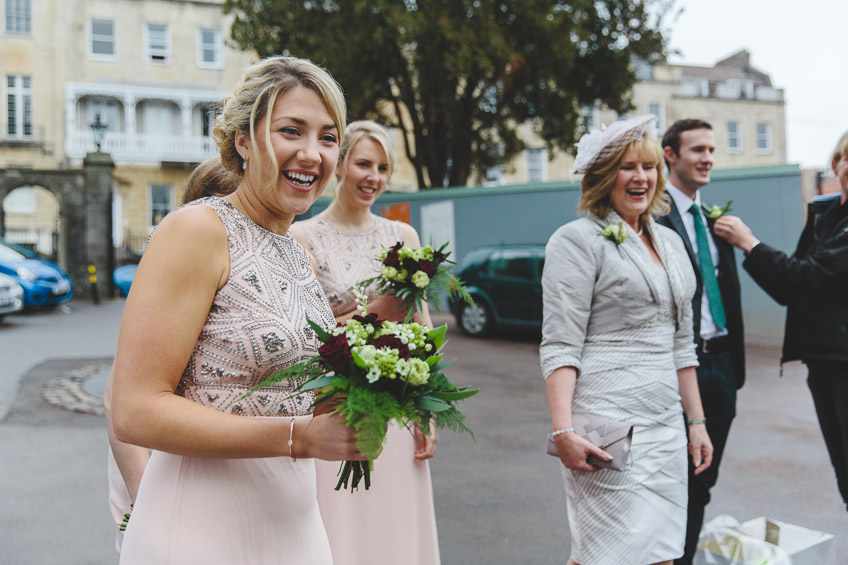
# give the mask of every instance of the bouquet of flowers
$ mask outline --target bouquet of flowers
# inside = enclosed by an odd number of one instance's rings
[[[283,379],[303,379],[298,392],[315,391],[315,406],[327,402],[332,409],[344,417],[346,425],[354,427],[357,447],[370,461],[344,461],[335,490],[342,487],[356,489],[363,479],[366,491],[370,486],[370,471],[385,439],[387,424],[393,420],[408,428],[415,426],[424,434],[430,434],[431,425],[448,428],[456,432],[472,432],[464,423],[464,415],[456,408],[456,402],[476,394],[480,390],[454,386],[441,371],[454,362],[441,362],[447,325],[431,330],[415,322],[397,323],[379,319],[376,314],[365,314],[367,305],[363,303],[363,313],[327,332],[310,320],[309,324],[323,344],[319,349],[319,355],[296,364],[269,377],[250,391],[276,383]]]
[[[383,250],[379,258],[382,266],[379,276],[363,281],[359,284],[359,288],[365,288],[376,281],[379,294],[392,293],[403,301],[397,308],[407,310],[404,322],[412,321],[415,311],[422,311],[422,301],[428,301],[438,308],[440,291],[447,292],[449,296],[456,296],[473,306],[474,302],[472,298],[466,291],[463,282],[457,277],[449,272],[447,265],[455,263],[448,260],[449,252],[445,253],[447,242],[436,251],[430,245],[416,249],[404,246],[399,242],[390,248]]]

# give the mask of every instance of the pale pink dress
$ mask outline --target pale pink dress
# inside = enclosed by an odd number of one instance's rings
[[[414,459],[415,442],[410,431],[391,424],[382,453],[374,463],[371,488],[367,492],[361,484],[358,491],[334,490],[340,464],[317,460],[318,499],[336,565],[431,565],[440,563],[440,559],[431,480],[428,462]],[[353,285],[378,274],[379,263],[376,259],[383,247],[389,247],[401,240],[401,223],[378,217],[374,228],[367,232],[350,234],[337,230],[318,216],[299,223],[307,235],[309,250],[315,256],[318,276],[336,316],[347,313],[355,309],[355,297],[349,290]],[[370,298],[376,297],[376,289],[372,287],[365,294]]]
[[[144,473],[121,553],[121,565],[179,564],[254,564],[331,565],[332,556],[317,504],[314,460],[283,457],[250,459],[194,458],[153,451]],[[250,417],[311,419],[312,394],[290,397],[295,386],[287,382],[258,391],[245,400],[238,400],[250,387],[280,369],[317,354],[319,342],[307,322],[307,317],[326,328],[334,326],[333,315],[304,250],[291,236],[275,234],[255,224],[224,199],[205,198],[188,205],[210,206],[217,212],[227,230],[230,252],[230,273],[228,281],[216,295],[192,355],[175,393],[220,411]]]

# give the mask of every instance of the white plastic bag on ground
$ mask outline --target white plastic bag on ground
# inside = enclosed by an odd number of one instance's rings
[[[694,563],[698,565],[792,565],[792,561],[786,551],[779,547],[762,539],[743,533],[741,524],[733,517],[726,515],[720,515],[703,525],[699,538],[698,547]]]
[[[833,535],[784,522],[760,517],[740,524],[735,518],[722,514],[704,525],[701,532],[695,562],[699,565],[833,565]]]

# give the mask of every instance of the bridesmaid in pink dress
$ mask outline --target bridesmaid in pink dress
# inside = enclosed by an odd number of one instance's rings
[[[428,459],[435,453],[437,435],[426,436],[394,425],[389,427],[383,451],[373,468],[371,490],[335,491],[339,463],[317,462],[318,500],[336,565],[435,565],[440,561],[431,482]],[[418,234],[410,225],[373,215],[370,208],[386,186],[395,162],[394,148],[384,129],[374,122],[360,121],[348,124],[337,170],[339,181],[335,198],[325,211],[314,217],[294,224],[290,231],[313,255],[317,275],[327,295],[337,321],[345,321],[357,313],[354,295],[348,290],[357,283],[374,276],[380,266],[375,259],[383,247],[389,247],[400,241],[411,247],[420,247]],[[378,296],[374,287],[367,290],[368,311],[386,319],[401,321],[406,311],[394,310],[399,303],[395,297]],[[416,320],[431,326],[427,310]]]
[[[295,215],[304,213],[323,190],[335,170],[346,117],[342,91],[328,73],[306,60],[277,56],[249,66],[232,95],[227,97],[213,131],[225,167],[240,177],[239,189],[224,198],[203,198],[168,215],[150,239],[125,307],[111,385],[111,420],[116,440],[150,449],[121,552],[121,564],[264,564],[331,565],[332,556],[316,500],[315,460],[361,460],[352,432],[336,415],[311,415],[311,394],[293,396],[294,384],[286,382],[259,390],[247,399],[240,399],[253,385],[282,368],[315,355],[320,342],[306,324],[307,317],[330,328],[335,320],[302,246],[287,233]]]
[[[122,525],[126,515],[131,513],[143,472],[149,458],[149,449],[117,441],[111,422],[111,388],[112,382],[111,374],[104,396],[104,404],[110,448],[108,454],[107,468],[109,503],[110,512],[116,525],[116,550],[120,554],[123,537]],[[182,205],[207,196],[225,196],[235,191],[240,183],[240,176],[231,173],[223,166],[220,156],[215,156],[204,161],[194,169],[188,178],[182,200]]]

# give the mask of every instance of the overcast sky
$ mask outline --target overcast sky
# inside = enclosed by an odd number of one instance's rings
[[[665,19],[665,27],[670,29],[670,47],[681,52],[669,58],[672,63],[710,66],[719,60],[741,49],[750,50],[752,66],[770,75],[774,87],[785,89],[788,160],[805,168],[829,166],[830,153],[843,132],[848,131],[848,42],[845,37],[848,26],[848,0],[806,0],[802,2],[781,0],[676,0],[674,12]],[[673,13],[682,8],[682,13],[675,19]]]

